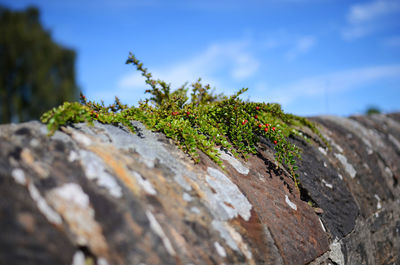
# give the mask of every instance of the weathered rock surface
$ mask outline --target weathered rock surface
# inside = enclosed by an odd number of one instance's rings
[[[310,145],[299,139],[293,139],[304,151],[298,168],[303,189],[300,193],[285,170],[276,168],[271,147],[267,142],[259,144],[259,155],[240,161],[222,152],[226,170],[222,170],[206,156],[202,156],[202,162],[196,165],[164,136],[147,130],[139,123],[134,123],[139,134],[132,134],[124,128],[96,123],[94,127],[81,124],[65,128],[49,138],[45,126],[37,122],[0,126],[0,264],[66,264],[70,265],[97,264],[275,264],[400,264],[400,189],[398,184],[400,175],[400,114],[348,118],[320,117],[314,119],[320,126],[320,130],[330,143],[331,149]],[[306,202],[313,202],[313,208]]]

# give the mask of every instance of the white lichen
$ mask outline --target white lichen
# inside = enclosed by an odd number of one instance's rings
[[[108,190],[111,195],[117,198],[122,198],[122,188],[118,184],[115,178],[110,174],[109,174],[107,169],[105,168],[103,160],[101,159],[93,153],[85,150],[80,150],[79,155],[81,159],[81,164],[85,171],[87,179],[94,180],[100,186]]]
[[[214,242],[214,246],[218,254],[222,257],[226,257],[226,252],[224,248],[218,243],[220,242]]]
[[[27,182],[24,171],[23,170],[19,168],[16,168],[12,170],[11,174],[14,179],[18,184],[22,185],[26,185]]]
[[[169,254],[172,256],[176,256],[176,253],[169,239],[166,235],[161,226],[158,222],[154,216],[151,212],[147,210],[146,213],[146,215],[150,223],[150,226],[153,231],[160,237],[162,241],[164,246]]]
[[[336,153],[335,152],[335,157],[340,161],[343,166],[345,170],[349,175],[352,179],[355,178],[357,172],[356,171],[353,166],[349,163],[348,163],[347,159],[344,155]]]
[[[319,147],[318,148],[318,149],[322,154],[327,155],[327,152],[325,148]]]
[[[289,200],[288,196],[286,194],[285,196],[285,201],[289,206],[291,208],[294,210],[297,210],[297,208],[296,204],[295,204]]]
[[[75,252],[75,253],[73,257],[72,264],[70,265],[85,265],[85,256],[83,252],[82,251],[79,251]]]
[[[331,189],[333,188],[333,185],[327,182],[323,179],[322,178],[322,183],[327,187]]]
[[[244,220],[248,221],[250,219],[252,206],[245,196],[242,193],[238,187],[224,174],[220,171],[214,168],[208,167],[207,172],[206,179],[207,183],[211,186],[215,193],[210,194],[209,199],[213,201],[213,203],[209,203],[215,214],[221,217],[221,219],[229,219],[237,217],[239,214]],[[225,215],[228,217],[226,218],[222,217]]]
[[[246,167],[237,159],[232,155],[228,154],[227,153],[223,151],[219,151],[220,157],[222,159],[228,162],[234,167],[237,172],[241,174],[246,175],[249,173],[249,169]]]
[[[377,200],[377,208],[378,210],[382,208],[381,201],[380,197],[376,194],[374,194],[374,196]]]
[[[79,159],[79,156],[75,151],[71,150],[69,154],[68,159],[69,162],[73,162]]]
[[[137,182],[142,189],[148,194],[152,195],[156,195],[157,193],[157,192],[154,188],[149,180],[145,179],[137,172],[133,171],[132,173],[136,179]]]
[[[60,215],[49,206],[47,202],[42,196],[39,191],[34,184],[27,179],[23,170],[19,168],[16,168],[12,170],[11,174],[14,179],[18,184],[26,186],[31,197],[36,204],[40,212],[46,217],[49,222],[58,225],[62,224],[62,220]]]
[[[51,192],[56,192],[59,197],[60,198],[71,203],[75,204],[81,208],[85,208],[89,207],[89,199],[88,195],[84,193],[82,189],[78,184],[74,183],[67,183],[60,187],[53,189],[54,190]]]
[[[182,196],[184,201],[185,201],[189,202],[193,200],[193,199],[188,193],[184,192]]]
[[[345,265],[345,262],[344,255],[341,249],[341,245],[339,241],[336,239],[331,243],[330,248],[329,258],[334,262],[339,265]]]
[[[77,183],[67,183],[59,187],[53,189],[46,194],[46,197],[49,202],[65,220],[69,228],[75,237],[76,244],[81,245],[89,246],[93,251],[96,254],[102,253],[108,249],[107,244],[103,234],[102,233],[102,228],[95,218],[95,212],[90,203],[89,197]]]
[[[28,189],[31,197],[36,203],[40,211],[48,220],[50,222],[58,225],[62,224],[62,220],[60,215],[49,206],[47,202],[41,195],[39,191],[33,183],[29,183],[28,185]]]
[[[212,226],[215,230],[219,232],[221,237],[224,239],[226,244],[233,250],[240,252],[252,263],[252,254],[247,245],[243,240],[242,236],[231,226],[230,227],[229,223],[216,220],[212,220]]]
[[[326,232],[326,229],[320,218],[318,218],[321,226],[324,232]]]
[[[81,144],[85,146],[87,146],[91,145],[92,141],[89,137],[84,134],[79,132],[75,130],[73,130],[71,135],[74,140]]]

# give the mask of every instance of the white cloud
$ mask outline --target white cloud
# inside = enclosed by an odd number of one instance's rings
[[[343,30],[342,35],[344,39],[349,40],[354,40],[368,35],[376,30],[376,26],[374,25],[352,25],[347,28]]]
[[[368,3],[360,4],[351,6],[350,11],[348,17],[349,22],[355,24],[362,23],[373,20],[379,17],[387,15],[391,13],[394,13],[400,10],[400,2],[396,0],[376,0]]]
[[[282,42],[279,40],[275,38],[269,38],[271,39],[267,39],[264,43],[263,47],[264,47],[268,49],[273,49],[278,47],[282,45]]]
[[[317,98],[323,95],[328,88],[330,94],[335,94],[360,88],[364,85],[381,80],[392,78],[400,79],[400,64],[388,65],[352,69],[345,71],[335,72],[302,79],[279,87],[269,87],[264,90],[268,90],[269,100],[285,105],[290,104],[302,97],[313,98]]]
[[[232,69],[231,73],[232,77],[237,80],[242,80],[247,78],[251,76],[258,70],[260,63],[252,56],[248,54],[240,54],[234,59],[236,66]]]
[[[347,20],[348,24],[342,33],[343,37],[348,40],[351,40],[366,36],[376,31],[382,27],[384,23],[380,21],[390,16],[400,12],[400,1],[396,0],[375,0],[373,1],[361,4],[356,4],[351,6],[347,15]]]
[[[207,49],[192,57],[177,63],[168,66],[164,66],[154,70],[150,69],[154,78],[164,80],[167,82],[171,82],[172,88],[176,88],[187,82],[194,82],[201,76],[204,83],[210,83],[212,87],[216,86],[221,87],[221,83],[218,77],[225,73],[230,78],[237,80],[244,80],[255,74],[259,67],[260,63],[252,54],[249,50],[250,43],[247,41],[238,41],[236,42],[222,43],[210,45]],[[143,90],[144,84],[144,79],[138,72],[121,77],[118,83],[118,87],[122,90]]]
[[[45,0],[39,1],[32,1],[37,2],[42,4],[47,7],[51,7],[64,10],[69,9],[91,12],[94,11],[119,11],[124,9],[137,8],[155,7],[160,6],[159,0],[120,0],[116,1],[108,0],[87,0],[85,1],[77,0],[61,1]]]
[[[133,73],[135,74],[130,74],[123,77],[118,81],[118,87],[122,89],[137,88],[143,87],[145,83],[145,78],[138,72]]]
[[[388,38],[384,40],[383,41],[383,45],[387,47],[393,47],[397,48],[400,47],[400,36],[395,36]]]
[[[309,51],[314,47],[316,43],[316,39],[314,37],[310,36],[303,36],[295,41],[295,45],[291,49],[287,51],[285,55],[287,59],[292,60],[296,58],[296,57]]]
[[[173,1],[165,1],[172,5],[173,5],[185,8],[200,10],[212,11],[216,11],[239,10],[237,9],[243,10],[251,8],[270,8],[279,5],[301,4],[303,5],[308,4],[312,4],[316,2],[331,1],[329,0],[234,0],[236,1],[228,0],[217,0],[219,1],[211,0],[204,0],[200,1],[196,0],[176,1]]]
[[[283,56],[288,60],[293,60],[299,56],[307,53],[311,51],[317,44],[317,38],[312,35],[306,35],[294,34],[289,32],[284,29],[280,29],[275,33],[271,34],[269,38],[268,38],[262,42],[261,47],[265,49],[276,49],[287,50],[283,52]]]

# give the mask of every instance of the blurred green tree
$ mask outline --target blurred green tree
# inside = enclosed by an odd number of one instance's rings
[[[380,108],[376,106],[368,106],[365,112],[365,114],[370,115],[376,114],[380,114],[381,112]]]
[[[39,118],[43,112],[66,101],[78,100],[80,91],[75,80],[75,61],[76,55],[74,50],[63,48],[52,40],[50,32],[44,30],[39,20],[39,10],[34,7],[30,7],[23,11],[12,11],[0,5],[0,123],[20,122]]]

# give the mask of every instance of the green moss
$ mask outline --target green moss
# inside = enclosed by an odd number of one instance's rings
[[[42,122],[47,124],[50,134],[54,133],[59,127],[69,123],[86,122],[93,125],[94,119],[102,123],[113,124],[121,123],[135,133],[135,129],[130,122],[134,120],[142,122],[151,130],[161,132],[171,139],[196,162],[199,162],[199,151],[203,152],[223,168],[223,164],[219,156],[218,149],[222,148],[229,151],[237,157],[245,158],[250,154],[257,154],[257,147],[261,136],[265,138],[273,145],[276,152],[275,156],[279,165],[285,164],[292,176],[297,187],[299,185],[296,162],[300,157],[300,149],[289,141],[289,137],[301,136],[301,128],[308,127],[324,141],[314,124],[302,117],[284,113],[279,104],[246,102],[238,97],[248,90],[242,89],[232,96],[228,97],[221,94],[217,95],[212,92],[209,85],[202,85],[200,79],[191,85],[191,99],[188,98],[187,93],[189,89],[186,84],[174,91],[171,91],[170,85],[161,80],[154,80],[142,63],[137,60],[134,55],[130,54],[127,64],[133,64],[141,72],[150,88],[144,92],[151,94],[151,98],[144,101],[139,102],[139,107],[129,107],[123,104],[116,98],[115,103],[109,106],[86,100],[85,96],[81,95],[81,103],[75,102],[68,102],[43,114],[41,118]]]

